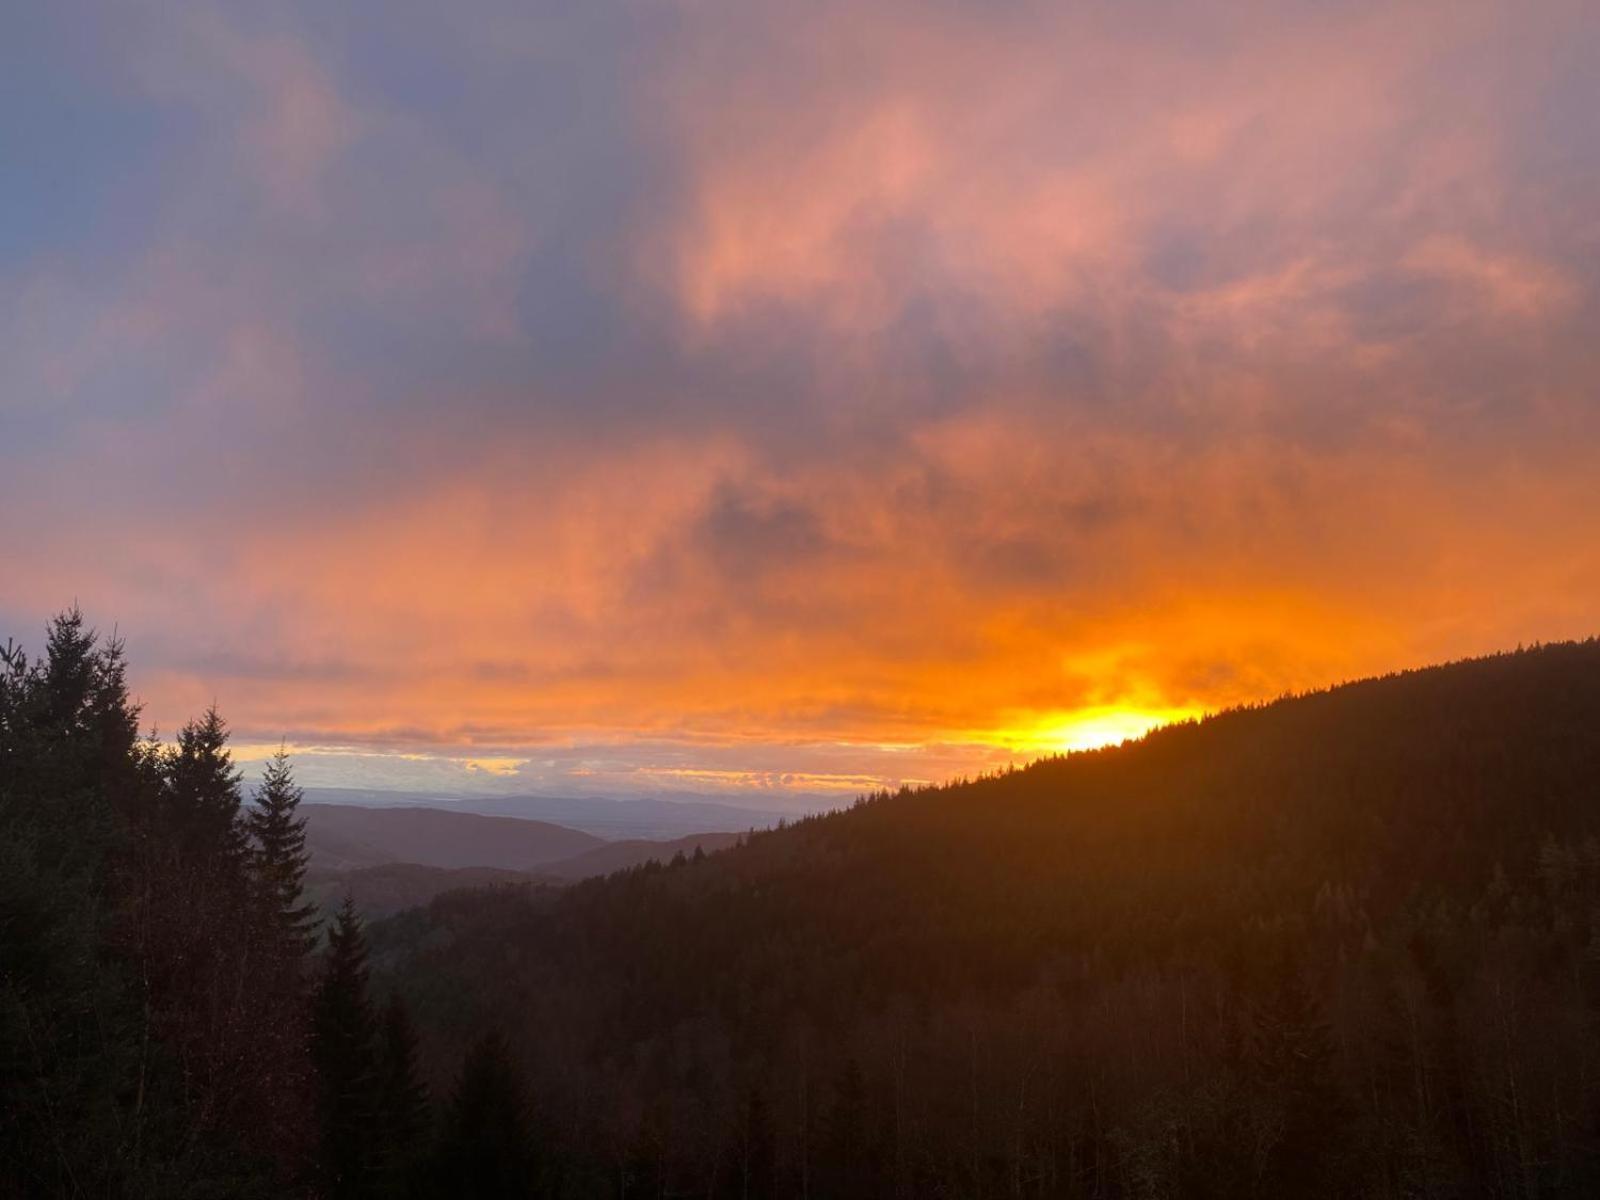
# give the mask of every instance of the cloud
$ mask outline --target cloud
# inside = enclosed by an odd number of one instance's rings
[[[380,753],[482,763],[591,789],[850,787],[992,767],[1071,715],[1195,711],[1431,659],[1595,630],[1599,351],[1593,345],[1600,252],[1594,23],[1581,4],[979,6],[853,4],[473,5],[446,21],[427,5],[126,8],[116,14],[118,48],[41,32],[32,51],[87,98],[73,108],[42,85],[21,117],[33,144],[105,145],[132,120],[167,182],[129,205],[115,238],[30,223],[30,252],[1,259],[0,537],[22,549],[0,576],[0,609],[27,633],[73,596],[129,634],[139,688],[164,729],[216,697],[244,736],[346,754],[350,771]],[[96,152],[106,193],[130,196],[124,165]]]

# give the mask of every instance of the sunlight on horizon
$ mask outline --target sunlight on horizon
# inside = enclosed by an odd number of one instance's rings
[[[1064,753],[1096,749],[1139,738],[1159,727],[1201,715],[1201,710],[1190,708],[1147,708],[1109,705],[1047,715],[1036,725],[1000,734],[1010,748],[1037,753]]]
[[[834,795],[862,794],[905,786],[936,785],[1003,766],[1008,756],[1019,765],[1041,757],[1092,750],[1135,740],[1162,726],[1204,715],[1204,708],[1124,703],[1012,713],[1003,728],[931,733],[924,740],[885,746],[874,743],[828,743],[826,748],[844,757],[825,764],[810,757],[818,746],[788,747],[795,755],[794,766],[746,767],[690,766],[681,762],[640,760],[621,765],[610,761],[618,751],[613,746],[589,762],[595,748],[573,747],[578,759],[563,766],[566,781],[581,780],[587,794],[670,794],[686,790],[748,797],[788,792]],[[381,790],[411,786],[425,790],[474,791],[473,783],[493,780],[545,790],[554,782],[537,769],[544,753],[469,755],[388,748],[288,743],[286,747],[307,772],[312,786],[349,786],[356,783],[356,766],[377,761],[422,768],[423,774],[411,781],[385,773],[369,781]],[[281,747],[277,742],[245,742],[234,746],[234,758],[250,776]],[[867,766],[886,748],[904,760],[901,771],[877,773]]]

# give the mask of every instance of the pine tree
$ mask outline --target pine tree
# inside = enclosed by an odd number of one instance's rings
[[[491,1198],[529,1195],[536,1183],[530,1114],[522,1082],[503,1036],[492,1032],[480,1039],[466,1054],[462,1072],[446,1112],[438,1160],[438,1184],[445,1195]]]
[[[1264,996],[1251,1008],[1246,1063],[1248,1075],[1258,1094],[1270,1104],[1277,1117],[1278,1137],[1267,1165],[1268,1176],[1285,1186],[1310,1168],[1323,1166],[1331,1150],[1330,1140],[1343,1108],[1332,1072],[1333,1046],[1331,1031],[1322,1018],[1316,1000],[1305,983],[1295,955],[1285,952],[1269,965]],[[1298,1187],[1307,1195],[1317,1194],[1330,1183],[1326,1173],[1318,1173],[1315,1179],[1304,1179]]]
[[[253,843],[253,866],[268,924],[275,931],[283,950],[296,960],[309,952],[315,941],[316,905],[303,902],[303,881],[307,863],[305,820],[297,815],[303,792],[295,785],[287,752],[281,747],[266,766],[253,806],[245,816],[246,829]]]
[[[330,931],[324,972],[312,1000],[311,1055],[317,1081],[317,1109],[321,1173],[327,1196],[333,1197],[360,1197],[372,1194],[375,1186],[376,1024],[368,993],[367,947],[362,926],[348,895]]]
[[[417,1036],[405,1003],[397,993],[392,995],[384,1010],[378,1048],[378,1073],[376,1093],[378,1116],[378,1163],[382,1193],[391,1196],[404,1196],[411,1190],[427,1149],[431,1122],[431,1111],[427,1089],[421,1081],[417,1060]]]
[[[84,614],[75,606],[51,620],[46,639],[46,663],[41,682],[45,708],[43,717],[56,737],[65,740],[88,732],[91,694],[94,688],[97,662],[95,631],[85,627]]]
[[[170,810],[180,852],[193,861],[207,861],[225,872],[244,863],[247,846],[241,818],[241,772],[234,766],[227,745],[229,735],[226,723],[213,704],[198,721],[190,721],[179,731],[178,744],[168,766]]]
[[[128,998],[103,950],[110,918],[104,899],[115,824],[112,809],[129,768],[138,712],[126,696],[120,643],[101,644],[76,607],[50,622],[45,658],[35,662],[10,641],[0,651],[0,1194],[115,1194],[130,1191],[129,1123],[117,1108],[132,1079],[133,1055]]]
[[[826,1110],[819,1132],[820,1154],[818,1174],[826,1184],[829,1194],[844,1196],[875,1195],[877,1156],[874,1152],[870,1108],[864,1074],[858,1059],[852,1056],[847,1058],[834,1082],[832,1101]]]
[[[281,748],[268,764],[253,805],[243,815],[242,823],[249,839],[247,869],[251,886],[248,911],[250,1011],[256,1079],[271,1083],[261,1098],[258,1114],[263,1127],[273,1123],[273,1140],[297,1158],[309,1153],[312,1133],[313,1079],[306,1053],[309,1016],[308,961],[315,942],[315,905],[302,903],[302,884],[306,864],[304,820],[297,815],[301,794],[294,782],[287,754]]]
[[[134,836],[124,869],[129,896],[125,936],[141,991],[147,1036],[162,1043],[181,1081],[182,1114],[197,1147],[213,1144],[254,1157],[287,1163],[299,1155],[308,1139],[303,984],[298,967],[265,935],[242,807],[239,772],[230,757],[227,725],[214,707],[180,729],[176,748],[156,752],[150,762],[160,779],[156,798],[130,813],[129,827]]]

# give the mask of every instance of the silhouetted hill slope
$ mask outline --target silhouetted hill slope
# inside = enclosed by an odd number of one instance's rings
[[[464,1031],[497,1025],[512,1034],[551,1113],[576,1113],[560,1134],[571,1167],[598,1189],[605,1162],[632,1161],[653,1187],[699,1189],[734,1157],[771,1163],[777,1193],[1267,1194],[1384,1191],[1383,1179],[1431,1179],[1414,1194],[1478,1194],[1466,1181],[1501,1180],[1481,1194],[1569,1194],[1600,1180],[1600,1059],[1592,1033],[1600,1013],[1600,647],[1590,640],[1376,679],[1165,729],[1136,744],[1048,761],[992,779],[877,797],[847,812],[803,821],[696,864],[639,869],[551,894],[515,890],[451,895],[375,929],[378,962],[425,1014],[435,1062],[450,1062]],[[771,1143],[750,1148],[752,1104]]]
[[[488,867],[529,872],[545,863],[563,860],[604,845],[603,838],[545,822],[415,807],[377,808],[359,806],[304,804],[300,810],[307,822],[307,844],[314,866],[324,869],[352,869],[399,862],[442,868]]]
[[[305,898],[318,907],[326,920],[334,915],[347,895],[351,898],[358,912],[369,920],[428,903],[443,893],[455,890],[556,881],[525,872],[488,867],[441,868],[410,863],[386,863],[377,865],[338,871],[310,870],[305,881]]]
[[[652,798],[558,797],[531,795],[464,795],[448,797],[436,794],[348,788],[308,787],[303,790],[307,805],[352,806],[389,809],[407,807],[544,821],[607,839],[667,840],[695,835],[705,831],[742,831],[771,828],[784,818],[791,819],[837,806],[828,797],[812,795],[772,796],[770,809],[733,805],[695,794],[675,794],[673,799]]]
[[[546,878],[574,881],[605,875],[640,866],[648,862],[668,863],[678,854],[692,857],[698,849],[708,855],[735,846],[746,834],[717,832],[691,835],[666,841],[635,839],[607,843],[567,860],[542,866],[538,874]]]
[[[705,830],[740,831],[771,828],[781,820],[828,808],[830,798],[819,796],[770,797],[771,803],[785,806],[781,809],[734,805],[702,796],[678,794],[671,799],[654,798],[612,799],[600,797],[554,797],[531,795],[476,797],[461,802],[483,813],[543,820],[592,833],[607,839],[670,839],[695,835]]]
[[[439,895],[452,890],[513,884],[538,884],[559,886],[652,862],[669,863],[678,853],[690,857],[698,850],[708,854],[736,844],[743,834],[711,833],[667,841],[633,840],[603,844],[569,859],[544,864],[529,872],[479,866],[447,868],[404,862],[385,862],[377,865],[350,867],[324,856],[321,865],[308,872],[305,885],[308,898],[327,914],[334,913],[348,894],[362,915],[371,919],[428,903]]]

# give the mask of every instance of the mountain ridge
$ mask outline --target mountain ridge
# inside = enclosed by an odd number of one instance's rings
[[[568,1140],[571,1170],[588,1172],[657,1144],[673,1147],[637,1167],[655,1188],[702,1190],[757,1108],[787,1194],[812,1170],[835,1172],[830,1194],[1004,1193],[1016,1177],[1058,1180],[1042,1194],[1287,1194],[1396,1173],[1465,1180],[1538,1174],[1515,1150],[1573,1174],[1600,1160],[1599,1140],[1571,1130],[1600,1128],[1600,1050],[1582,1030],[1600,1020],[1600,642],[1549,645],[1367,679],[1169,726],[1124,745],[1066,755],[969,782],[867,797],[847,811],[803,820],[698,863],[638,868],[539,897],[522,890],[454,893],[374,926],[375,962],[434,1028],[504,1028],[551,1111],[593,1114]],[[1511,1069],[1522,1082],[1515,1123],[1501,1082]],[[629,1113],[638,1095],[661,1098],[649,1122]],[[459,1047],[437,1036],[427,1052],[446,1064]],[[1415,1079],[1436,1079],[1434,1098],[1419,1106]]]
[[[306,822],[307,844],[313,867],[350,869],[402,862],[447,869],[482,868],[528,871],[547,863],[561,861],[606,844],[603,839],[589,833],[546,822],[508,817],[497,817],[417,806],[381,807],[303,803],[300,811]]]
[[[528,870],[476,865],[449,867],[402,861],[383,861],[360,865],[330,866],[326,855],[308,873],[305,882],[307,896],[326,913],[332,913],[347,895],[369,920],[427,903],[446,892],[472,888],[526,885],[560,887],[589,878],[635,868],[651,862],[667,864],[679,854],[714,853],[736,844],[746,835],[716,832],[663,841],[640,839],[603,843],[573,857],[546,862]]]
[[[674,799],[577,797],[526,795],[448,795],[440,793],[353,788],[304,787],[305,804],[334,807],[423,808],[485,816],[540,820],[585,832],[609,841],[628,839],[666,840],[695,834],[705,830],[744,831],[769,828],[778,823],[836,806],[835,802],[820,796],[799,796],[780,808],[762,808],[738,805],[699,796]]]

